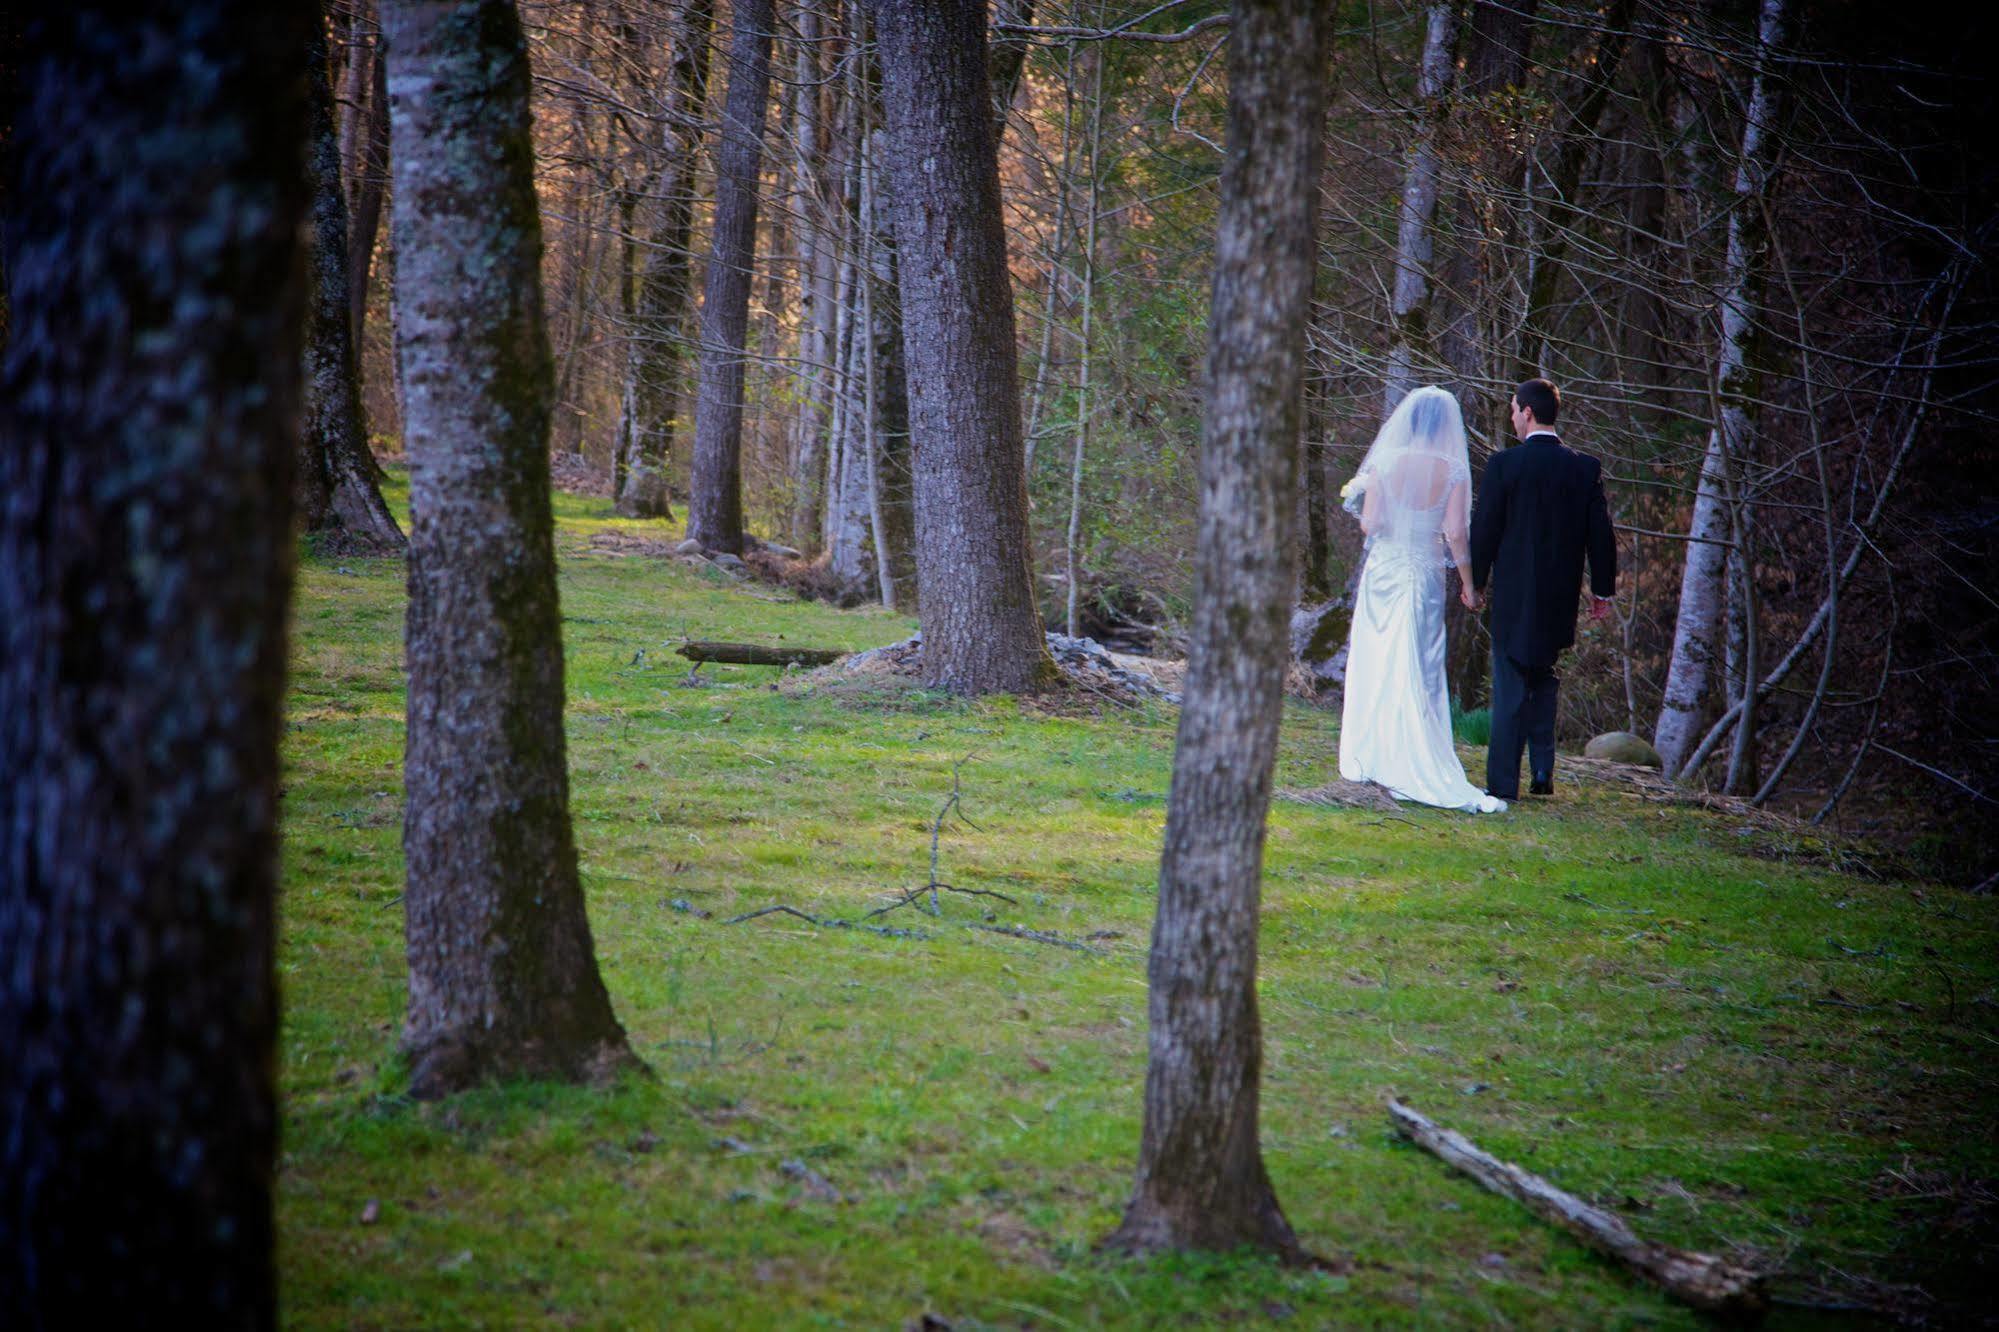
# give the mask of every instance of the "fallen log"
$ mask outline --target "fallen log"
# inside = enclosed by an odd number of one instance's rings
[[[1622,1263],[1666,1290],[1672,1296],[1702,1311],[1740,1320],[1760,1319],[1769,1306],[1763,1275],[1711,1255],[1690,1252],[1640,1239],[1619,1216],[1590,1205],[1516,1165],[1492,1157],[1458,1133],[1445,1129],[1398,1101],[1390,1100],[1387,1109],[1397,1128],[1411,1140],[1493,1192],[1514,1199],[1547,1220],[1566,1229],[1595,1250]]]
[[[729,664],[781,666],[822,666],[849,654],[843,650],[834,650],[767,646],[752,644],[706,641],[689,641],[676,648],[678,654],[694,662],[715,662]]]

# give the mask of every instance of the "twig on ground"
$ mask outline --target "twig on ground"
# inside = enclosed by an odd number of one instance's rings
[[[934,881],[929,884],[909,889],[897,900],[865,913],[862,919],[871,919],[919,900],[928,892],[934,899],[937,889],[970,896],[993,897],[1013,905],[1019,905],[1016,898],[994,890],[962,887],[945,882]]]
[[[950,794],[938,812],[931,829],[929,891],[932,915],[941,917],[941,907],[937,892],[940,883],[937,874],[941,826],[951,811],[959,805],[961,797],[960,776],[962,766],[976,757],[975,753],[969,753],[953,764],[953,780]]]
[[[723,920],[722,924],[733,925],[773,914],[787,914],[806,921],[816,927],[860,930],[891,938],[928,939],[935,937],[924,931],[871,925],[834,917],[818,917],[786,904],[774,904]]]
[[[1104,950],[1050,933],[1016,926],[970,923],[967,928],[1046,943],[1094,955],[1104,955]]]
[[[1616,907],[1596,902],[1577,892],[1566,892],[1561,895],[1565,899],[1599,910],[1627,914],[1652,915],[1657,914],[1649,909]]]

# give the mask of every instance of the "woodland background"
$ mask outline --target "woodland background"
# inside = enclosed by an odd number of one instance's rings
[[[1335,600],[1356,566],[1359,534],[1335,500],[1383,413],[1386,383],[1441,382],[1463,395],[1478,457],[1503,438],[1509,385],[1536,370],[1562,384],[1566,438],[1605,459],[1624,572],[1614,631],[1587,635],[1565,674],[1563,733],[1571,743],[1612,728],[1653,734],[1679,627],[1684,553],[1705,450],[1726,406],[1744,411],[1722,518],[1733,535],[1715,594],[1724,603],[1697,735],[1771,665],[1746,747],[1718,736],[1699,779],[1856,831],[1894,833],[1942,875],[1990,887],[1999,737],[1987,705],[1995,659],[1992,269],[1994,154],[1973,131],[1995,108],[1984,59],[1990,22],[1891,24],[1869,4],[1790,0],[1767,60],[1758,56],[1759,7],[1744,3],[1481,4],[1341,4],[1311,344],[1303,602]],[[1121,645],[1171,652],[1188,613],[1200,380],[1225,96],[1218,5],[1001,0],[993,72],[1007,102],[1000,164],[1019,328],[1036,568],[1047,622]],[[661,448],[673,494],[685,495],[729,0],[524,3],[534,67],[536,168],[547,247],[542,269],[559,387],[554,448],[569,480],[622,493],[632,448]],[[748,526],[817,562],[797,578],[840,601],[913,596],[892,241],[878,200],[879,94],[859,14],[833,1],[778,5],[755,242],[742,470]],[[397,397],[388,320],[396,262],[383,217],[385,106],[372,4],[335,5],[335,61],[368,416],[378,449],[396,451]],[[1741,195],[1736,180],[1759,58],[1772,100],[1759,189]],[[1453,673],[1462,707],[1483,701],[1483,636],[1453,609]],[[1740,373],[1722,383],[1723,307],[1736,280],[1748,320]],[[1418,153],[1431,155],[1434,199],[1413,251],[1403,208]],[[871,349],[882,476],[873,512],[862,417]],[[1421,300],[1397,299],[1398,254],[1428,278]],[[1746,229],[1748,271],[1730,268],[1730,219]],[[1823,622],[1830,568],[1842,573],[1831,633]],[[891,554],[886,583],[875,568],[876,520]]]

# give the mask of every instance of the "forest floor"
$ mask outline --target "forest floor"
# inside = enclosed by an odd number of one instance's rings
[[[1240,1255],[1133,1262],[1096,1253],[1126,1199],[1140,1129],[1148,945],[1175,711],[955,699],[890,684],[839,686],[766,668],[704,667],[695,683],[670,647],[681,636],[859,648],[907,637],[907,618],[801,602],[668,559],[612,553],[678,528],[618,521],[601,498],[557,495],[573,809],[597,950],[618,1013],[655,1076],[602,1091],[525,1084],[423,1105],[408,1100],[395,1047],[404,994],[400,854],[404,568],[399,561],[308,555],[300,568],[286,754],[280,1247],[285,1322],[299,1326],[521,1325],[895,1328],[930,1312],[953,1327],[1692,1325],[1695,1316],[1391,1134],[1382,1103],[1390,1094],[1568,1189],[1619,1211],[1645,1236],[1764,1264],[1787,1295],[1946,1323],[1970,1318],[1998,1274],[1999,901],[1855,874],[1842,850],[1769,821],[1667,802],[1570,767],[1553,797],[1489,818],[1277,804],[1272,812],[1262,912],[1263,1149],[1289,1219],[1332,1269],[1298,1272]],[[869,922],[926,936],[892,937],[774,914],[731,925],[729,917],[776,904],[851,922],[929,879],[932,827],[957,771],[963,813],[938,831],[939,878],[1011,898],[943,894],[941,921],[909,904]],[[1335,770],[1337,716],[1301,704],[1287,712],[1277,785],[1319,787]],[[1779,1307],[1773,1327],[1871,1322]]]

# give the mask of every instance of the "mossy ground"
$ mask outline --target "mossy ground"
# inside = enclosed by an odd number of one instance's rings
[[[927,1309],[962,1327],[1692,1324],[1694,1316],[1390,1135],[1380,1104],[1391,1093],[1669,1242],[1740,1253],[1841,1290],[1907,1282],[1959,1297],[1990,1283],[1999,903],[1822,869],[1806,844],[1589,783],[1493,818],[1275,807],[1263,893],[1264,1150],[1298,1233],[1347,1274],[1291,1271],[1232,1255],[1132,1263],[1092,1251],[1117,1220],[1136,1150],[1145,1052],[1145,956],[1174,730],[1170,709],[1056,716],[1022,703],[804,687],[765,668],[705,668],[698,686],[666,645],[681,635],[857,647],[904,637],[908,620],[788,601],[669,561],[592,553],[598,532],[677,537],[669,526],[612,519],[605,500],[557,498],[575,824],[599,957],[618,1012],[656,1076],[607,1091],[516,1085],[420,1106],[401,1095],[401,564],[307,554],[299,578],[288,738],[283,933],[281,1256],[285,1321],[295,1325],[896,1326]],[[945,896],[943,923],[904,908],[882,922],[931,931],[926,941],[727,916],[774,902],[850,919],[927,877],[930,825],[964,756],[963,811],[941,834],[942,877],[1017,900]],[[1335,716],[1299,707],[1286,719],[1278,785],[1318,786],[1335,767]],[[1094,941],[1096,954],[961,927],[992,920]]]

